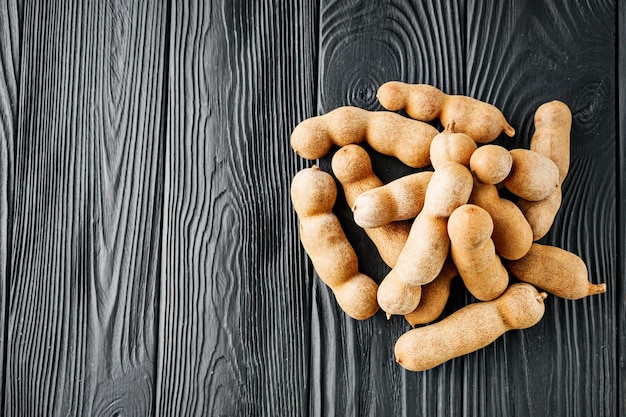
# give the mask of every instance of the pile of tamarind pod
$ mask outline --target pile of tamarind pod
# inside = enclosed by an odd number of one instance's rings
[[[560,248],[536,243],[550,231],[562,200],[562,184],[569,170],[572,115],[567,105],[559,101],[546,102],[536,109],[529,149],[510,149],[490,143],[503,133],[512,138],[516,133],[497,107],[467,96],[449,95],[433,86],[392,81],[381,85],[376,96],[386,111],[370,111],[348,106],[300,122],[291,133],[291,146],[299,156],[309,160],[321,158],[337,147],[331,161],[332,175],[315,166],[298,171],[291,184],[291,198],[299,220],[301,242],[321,280],[332,290],[340,307],[353,319],[365,320],[381,309],[389,316],[402,314],[413,328],[401,336],[395,346],[396,361],[407,370],[422,371],[487,346],[508,330],[530,328],[544,316],[546,294],[573,300],[606,291],[605,284],[591,284],[585,262],[575,254]],[[340,183],[355,220],[365,231],[391,270],[381,281],[360,272],[356,255],[333,211]],[[370,158],[362,143],[381,153],[395,157],[409,167],[423,169],[385,184],[374,174]],[[458,276],[476,301],[440,319],[448,299],[452,280]],[[430,123],[437,119],[444,128],[441,132]]]

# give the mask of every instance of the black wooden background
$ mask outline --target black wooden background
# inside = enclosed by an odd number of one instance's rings
[[[0,295],[1,409],[5,416],[626,416],[624,360],[626,341],[625,188],[626,3],[617,1],[339,0],[88,1],[62,2],[0,0]],[[498,105],[517,130],[515,138],[497,142],[507,147],[528,147],[535,107],[554,98],[566,102],[573,112],[571,169],[563,187],[564,201],[554,227],[544,241],[578,253],[588,264],[591,281],[608,283],[608,293],[575,302],[549,297],[545,317],[535,328],[511,332],[483,350],[422,373],[408,373],[393,361],[393,343],[409,326],[400,316],[387,321],[382,312],[366,322],[355,322],[339,310],[330,291],[319,281],[299,242],[297,220],[289,199],[289,182],[298,170],[314,163],[299,159],[289,147],[290,132],[299,121],[344,105],[380,110],[375,94],[379,85],[388,80],[433,84],[448,93],[465,94]],[[336,210],[360,256],[362,270],[380,280],[388,268],[370,253],[372,245],[354,224],[340,197]],[[386,181],[410,172],[395,161],[372,152],[376,173]],[[446,311],[453,311],[470,299],[458,284]],[[331,167],[328,157],[318,162],[323,169]]]

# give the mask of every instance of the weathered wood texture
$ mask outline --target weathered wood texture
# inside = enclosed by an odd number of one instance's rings
[[[162,3],[150,2],[148,6],[132,1],[60,3],[26,2],[24,13],[18,132],[15,150],[15,183],[10,275],[10,307],[8,326],[5,415],[12,416],[148,415],[152,412],[155,375],[155,310],[161,223],[163,124],[162,114],[165,32],[165,10]]]
[[[2,360],[0,367],[0,381],[4,381],[4,366],[6,342],[6,314],[8,303],[7,285],[9,272],[11,245],[12,214],[15,142],[17,134],[18,100],[20,65],[21,26],[22,18],[21,2],[11,1],[0,1],[0,356]],[[3,398],[0,396],[0,410],[3,405]],[[0,387],[5,387],[1,382]]]
[[[160,299],[158,377],[156,391],[156,414],[160,416],[206,416],[306,415],[310,377],[308,372],[311,269],[299,242],[296,222],[289,195],[290,180],[304,164],[295,157],[289,145],[289,135],[297,122],[313,115],[315,98],[317,7],[310,1],[227,1],[176,2],[171,14],[170,66],[162,281]]]
[[[626,340],[626,176],[624,127],[626,123],[626,3],[606,0],[590,4],[563,0],[506,2],[467,0],[442,1],[236,0],[149,2],[118,0],[52,3],[0,0],[0,351],[6,356],[0,375],[4,383],[3,415],[312,416],[616,416],[626,414],[625,352]],[[387,321],[382,312],[362,323],[348,318],[338,307],[331,291],[319,280],[301,246],[289,194],[290,181],[298,170],[316,163],[329,172],[331,154],[318,161],[303,161],[289,149],[289,135],[299,121],[346,104],[379,111],[376,88],[387,80],[434,84],[448,93],[469,95],[499,105],[517,130],[516,138],[497,140],[506,147],[528,147],[535,107],[553,98],[566,102],[574,112],[571,171],[563,187],[565,198],[554,228],[543,241],[571,250],[587,261],[592,282],[607,282],[608,293],[575,302],[549,297],[545,318],[535,328],[511,332],[484,349],[423,373],[406,372],[393,359],[393,343],[410,326],[399,316]],[[335,209],[359,255],[361,270],[380,281],[390,269],[376,256],[374,246],[354,222],[341,194]],[[414,171],[368,148],[377,174],[385,182]],[[457,280],[444,315],[473,300]]]

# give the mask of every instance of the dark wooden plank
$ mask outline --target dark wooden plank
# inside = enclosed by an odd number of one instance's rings
[[[617,398],[617,415],[626,415],[626,278],[626,148],[626,2],[617,2],[617,57],[618,61],[616,86],[617,106],[617,133],[616,137],[617,159],[617,231],[617,244],[618,252],[616,257],[618,281],[615,292],[615,296],[617,308],[617,336],[616,340],[617,360],[616,370],[618,375]]]
[[[469,95],[498,105],[518,131],[516,138],[499,141],[506,147],[527,147],[532,133],[534,110],[543,103],[557,98],[569,105],[573,113],[572,143],[570,172],[563,186],[563,203],[553,228],[543,241],[577,253],[587,262],[592,282],[607,282],[608,293],[577,301],[567,301],[553,296],[546,300],[546,316],[535,328],[510,333],[480,353],[468,356],[465,361],[467,393],[464,408],[466,416],[515,415],[554,416],[616,415],[617,388],[616,371],[616,293],[618,285],[615,258],[621,255],[616,248],[615,211],[616,184],[615,55],[616,10],[614,1],[587,3],[553,0],[545,2],[519,2],[511,3],[468,1],[468,44],[467,85]]]
[[[450,93],[458,94],[464,91],[465,1],[441,2],[422,2],[386,1],[352,2],[323,0],[320,20],[320,42],[319,113],[323,114],[343,105],[352,105],[371,110],[382,109],[375,97],[380,84],[391,80],[432,84]],[[460,416],[462,403],[462,370],[460,360],[455,360],[429,372],[421,373],[408,373],[395,362],[393,350],[396,339],[411,327],[401,316],[387,321],[383,312],[364,322],[353,321],[341,311],[329,289],[316,279],[313,305],[311,374],[314,384],[311,391],[311,416],[390,416],[403,415]],[[376,250],[363,231],[354,224],[351,212],[340,195],[335,209],[359,257],[360,269],[380,282],[389,270],[376,254]],[[391,157],[385,157],[370,150],[375,173],[385,182],[412,171]],[[319,161],[321,168],[330,171],[330,155]],[[449,302],[453,310],[463,299],[462,294]]]
[[[309,383],[308,364],[311,271],[299,242],[296,215],[290,204],[289,187],[294,174],[306,164],[295,156],[289,145],[290,132],[299,121],[313,115],[315,98],[317,5],[309,1],[226,1],[176,1],[172,11],[168,118],[162,283],[160,299],[158,376],[156,390],[156,413],[162,416],[204,416],[307,415]]]
[[[60,415],[68,416],[101,415],[152,415],[155,372],[155,310],[159,260],[163,176],[162,104],[163,100],[166,8],[159,2],[111,1],[102,2],[26,3],[24,13],[23,62],[20,86],[18,134],[15,150],[15,196],[11,264],[11,286],[5,415]]]
[[[8,0],[0,2],[0,354],[3,360],[0,370],[0,381],[4,381],[4,371],[6,340],[6,314],[8,303],[7,284],[10,273],[9,268],[11,234],[12,228],[12,213],[15,141],[17,133],[18,99],[18,86],[20,70],[20,65],[22,18],[22,5],[20,1]],[[4,403],[4,388],[0,397],[0,409]],[[0,386],[4,387],[3,382]]]

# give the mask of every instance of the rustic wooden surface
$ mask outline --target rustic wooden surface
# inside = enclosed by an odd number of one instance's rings
[[[164,416],[281,415],[306,413],[309,378],[307,363],[310,349],[309,322],[312,278],[308,261],[300,248],[295,217],[288,198],[291,178],[305,163],[294,158],[287,138],[297,122],[314,114],[316,44],[314,26],[316,9],[308,2],[233,2],[226,0],[206,4],[202,1],[180,2],[171,11],[169,98],[167,118],[162,266],[160,289],[156,406],[156,414]]]
[[[7,314],[8,301],[7,294],[7,287],[9,280],[11,245],[13,186],[15,166],[14,165],[15,143],[17,132],[18,98],[20,66],[21,22],[21,4],[14,1],[2,1],[0,5],[0,326],[2,330],[0,337],[0,348],[3,360],[0,372],[1,387],[4,393],[5,369],[6,358]]]
[[[163,173],[164,94],[166,63],[164,59],[166,10],[162,5],[138,6],[132,2],[99,2],[57,5],[34,2],[24,4],[22,25],[20,79],[14,154],[11,221],[10,266],[7,284],[8,311],[4,400],[5,415],[144,415],[154,408],[157,312],[159,272]]]
[[[175,2],[91,1],[58,5],[14,0],[0,0],[0,293],[1,409],[6,416],[154,415],[159,416],[626,416],[625,348],[626,344],[626,202],[624,133],[626,92],[626,5],[612,0],[581,4],[564,0],[503,2],[467,0],[442,1],[230,0]],[[299,242],[297,220],[289,199],[289,183],[297,171],[314,163],[330,171],[330,155],[314,162],[298,158],[289,147],[289,134],[298,122],[346,104],[379,111],[375,89],[387,80],[432,84],[449,93],[469,95],[499,106],[517,130],[516,138],[497,141],[508,148],[529,146],[534,109],[552,98],[567,102],[573,113],[571,170],[563,186],[564,201],[552,231],[542,241],[574,251],[587,261],[592,282],[607,282],[608,293],[576,301],[548,298],[544,320],[531,329],[510,332],[487,348],[420,374],[405,371],[393,361],[393,343],[410,326],[398,316],[387,321],[382,312],[362,323],[343,315],[328,288],[319,280]],[[352,220],[341,194],[335,209],[360,257],[360,268],[380,281],[389,268],[372,254],[373,246]],[[369,149],[376,173],[386,181],[413,171]],[[457,281],[446,314],[473,300]]]

